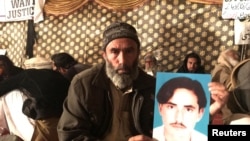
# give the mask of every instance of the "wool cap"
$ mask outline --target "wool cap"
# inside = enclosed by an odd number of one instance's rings
[[[107,45],[113,40],[115,39],[122,38],[128,38],[133,39],[137,44],[139,49],[140,45],[140,42],[137,33],[136,29],[131,25],[127,23],[123,22],[116,22],[114,23],[113,23],[105,29],[104,33],[103,34],[103,50],[105,50]]]

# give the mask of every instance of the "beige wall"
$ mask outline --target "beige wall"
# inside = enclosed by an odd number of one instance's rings
[[[50,58],[51,54],[59,52],[67,52],[73,55],[79,62],[91,64],[102,62],[102,58],[100,54],[100,50],[102,45],[102,32],[107,25],[114,21],[125,21],[135,26],[138,31],[141,42],[141,58],[149,51],[155,51],[159,56],[159,61],[166,70],[172,71],[178,68],[181,64],[185,56],[188,52],[195,51],[201,56],[203,63],[207,72],[210,72],[216,62],[219,53],[226,48],[231,47],[238,49],[239,47],[234,44],[234,20],[223,20],[221,17],[221,11],[222,5],[208,5],[192,3],[180,0],[153,0],[138,9],[129,11],[119,12],[112,11],[101,6],[93,2],[88,2],[80,9],[68,15],[57,16],[49,15],[45,15],[45,20],[39,23],[35,24],[35,29],[38,39],[34,47],[34,55]],[[21,65],[24,59],[27,31],[27,21],[20,22],[0,23],[0,48],[7,48],[8,54],[14,61],[17,65]],[[139,63],[143,63],[142,58]]]

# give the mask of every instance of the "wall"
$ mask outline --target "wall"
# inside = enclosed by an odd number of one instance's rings
[[[195,51],[201,56],[202,62],[205,66],[206,71],[210,72],[213,67],[220,52],[226,48],[231,47],[239,50],[239,46],[234,45],[234,20],[222,20],[221,15],[222,5],[209,5],[194,3],[182,0],[153,0],[136,9],[128,11],[113,11],[99,5],[92,1],[88,2],[81,8],[68,15],[55,16],[51,15],[45,15],[45,20],[39,23],[35,24],[35,28],[37,41],[34,47],[34,55],[40,56],[48,58],[53,54],[59,52],[67,52],[73,55],[79,62],[91,64],[99,63],[103,61],[100,52],[102,44],[102,32],[112,21],[125,21],[135,26],[138,31],[139,36],[141,40],[141,52],[140,63],[143,63],[142,59],[146,52],[150,51],[154,51],[158,56],[159,61],[167,71],[174,71],[180,66],[185,56],[188,52]],[[27,25],[27,21],[20,22],[0,23],[0,48],[8,48],[8,54],[14,61],[17,65],[21,65],[25,57],[25,53]]]

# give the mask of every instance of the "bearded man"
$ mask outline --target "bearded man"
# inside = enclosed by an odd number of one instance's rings
[[[78,140],[84,140],[123,141],[133,141],[138,140],[142,141],[151,140],[152,133],[155,84],[155,78],[145,73],[138,65],[138,60],[140,52],[140,42],[136,30],[132,25],[122,22],[118,22],[112,24],[106,28],[103,34],[103,57],[105,61],[103,64],[99,64],[76,75],[72,81],[69,89],[68,96],[64,103],[64,110],[57,127],[58,134],[61,141]]]
[[[232,90],[231,82],[231,78],[230,76],[234,68],[239,62],[240,60],[239,53],[235,50],[231,48],[230,48],[221,52],[217,60],[217,63],[211,73],[213,82],[219,82],[223,84],[229,92],[230,91]],[[227,120],[231,114],[231,112],[228,108],[227,105],[225,105],[218,114],[213,117],[218,117],[213,119],[212,120],[212,125],[213,123],[220,124],[224,124],[228,121]]]

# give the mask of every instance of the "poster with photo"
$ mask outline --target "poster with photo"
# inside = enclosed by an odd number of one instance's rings
[[[158,72],[156,76],[156,87],[155,100],[153,130],[153,136],[154,140],[159,141],[172,140],[176,139],[181,140],[195,140],[198,138],[199,141],[207,140],[208,132],[209,116],[210,94],[208,87],[208,83],[211,82],[211,74],[178,73]]]

